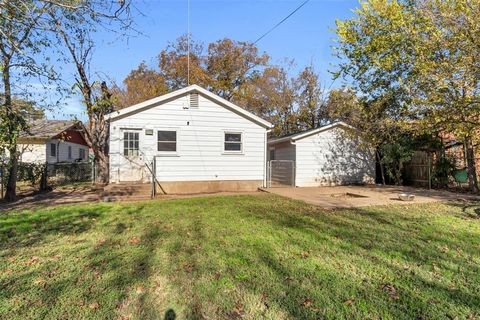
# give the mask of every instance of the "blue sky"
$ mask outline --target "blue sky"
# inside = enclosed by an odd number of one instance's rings
[[[154,67],[156,55],[169,43],[187,32],[187,0],[133,0],[134,4],[143,15],[139,15],[135,18],[136,28],[144,34],[127,40],[116,40],[114,35],[107,32],[100,32],[95,37],[97,43],[92,62],[92,73],[104,78],[114,79],[119,84],[142,60]],[[260,51],[264,51],[272,57],[272,61],[280,63],[285,58],[294,59],[296,63],[296,71],[312,63],[320,73],[324,83],[328,86],[332,83],[331,76],[327,71],[333,69],[336,62],[331,49],[335,36],[332,30],[336,19],[344,19],[352,16],[351,10],[358,6],[358,1],[346,0],[311,0],[305,6],[257,44]],[[303,0],[190,0],[190,30],[194,39],[207,43],[227,37],[235,40],[246,41],[254,41],[303,2]],[[80,99],[74,97],[68,101],[66,107],[48,112],[49,118],[65,118],[73,114],[84,120]],[[72,70],[66,67],[63,72],[67,81],[72,81]],[[333,87],[339,86],[341,82],[334,82]]]

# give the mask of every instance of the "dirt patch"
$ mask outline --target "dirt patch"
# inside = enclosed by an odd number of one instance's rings
[[[95,188],[89,187],[74,188],[62,187],[63,188],[56,189],[50,192],[35,194],[21,197],[17,201],[12,203],[0,202],[0,211],[23,210],[28,210],[45,207],[60,205],[84,203],[87,202],[91,203],[100,201],[98,192]]]

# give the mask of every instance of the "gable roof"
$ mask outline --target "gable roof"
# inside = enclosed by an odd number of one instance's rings
[[[20,133],[19,137],[22,138],[50,139],[60,135],[65,131],[72,128],[77,126],[77,121],[71,120],[57,120],[39,119],[41,120],[36,120],[30,123],[28,131],[24,131]]]
[[[107,119],[112,120],[125,117],[130,115],[159,105],[167,101],[189,93],[198,93],[207,97],[228,109],[242,116],[247,119],[260,125],[266,128],[271,128],[272,124],[265,120],[255,115],[209,91],[197,85],[190,85],[190,86],[172,92],[137,104],[111,113],[106,116]]]
[[[312,129],[302,132],[283,136],[276,138],[270,139],[267,144],[274,144],[288,141],[292,141],[293,142],[304,138],[324,131],[327,131],[340,126],[349,129],[353,130],[357,130],[357,129],[343,122],[337,122],[324,126]]]

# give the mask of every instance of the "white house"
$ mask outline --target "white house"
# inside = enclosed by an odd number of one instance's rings
[[[19,161],[29,163],[43,163],[74,162],[83,161],[88,159],[89,150],[86,142],[82,134],[82,130],[81,126],[78,122],[69,120],[56,120],[40,119],[29,124],[29,129],[19,135],[18,142],[18,150],[20,154]]]
[[[191,193],[225,191],[254,190],[266,184],[267,133],[272,124],[196,85],[191,86],[132,106],[107,115],[110,121],[110,182],[118,183],[125,182],[141,182],[146,183],[152,181],[152,171],[165,193]]]
[[[375,160],[374,153],[364,145],[358,131],[354,128],[342,122],[332,124],[300,133],[268,140],[269,154],[269,160],[278,160],[271,163],[271,171],[272,180],[282,183],[282,180],[293,181],[294,186],[301,187],[324,186],[347,184],[373,183],[375,175]]]

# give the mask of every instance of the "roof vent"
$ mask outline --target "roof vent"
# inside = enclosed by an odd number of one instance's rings
[[[190,93],[189,100],[190,104],[190,108],[198,108],[199,106],[199,97],[198,93]]]

